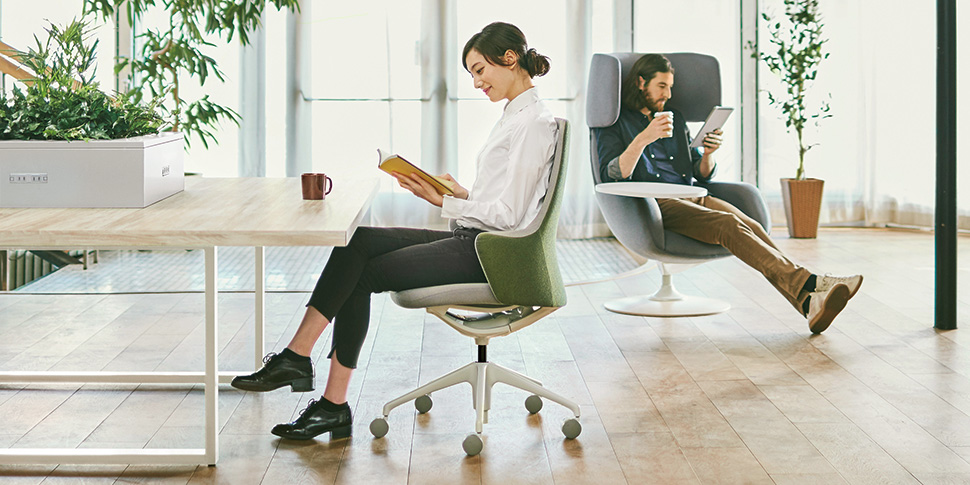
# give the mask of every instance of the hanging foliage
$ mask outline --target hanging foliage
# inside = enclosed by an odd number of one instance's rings
[[[259,28],[262,14],[269,3],[277,9],[299,10],[299,0],[85,0],[85,12],[95,12],[108,22],[113,22],[116,12],[126,16],[130,25],[135,25],[151,7],[162,9],[168,16],[168,26],[158,29],[145,29],[136,36],[142,43],[141,51],[130,58],[119,58],[114,69],[117,74],[130,67],[135,78],[139,80],[141,89],[133,89],[133,98],[138,99],[145,93],[155,97],[166,93],[167,99],[161,105],[174,119],[173,130],[185,132],[188,145],[192,136],[197,137],[207,148],[210,141],[216,143],[215,130],[222,121],[239,124],[240,115],[230,108],[213,102],[207,94],[198,99],[187,99],[180,95],[180,84],[190,81],[204,87],[213,75],[220,83],[226,80],[215,59],[203,53],[203,48],[215,46],[214,39],[228,44],[235,38],[244,46],[249,44],[249,36]]]

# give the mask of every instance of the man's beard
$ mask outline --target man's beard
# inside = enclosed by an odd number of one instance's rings
[[[646,91],[642,89],[639,89],[635,91],[636,105],[640,107],[640,109],[646,108],[654,113],[662,111],[666,101],[665,99],[664,104],[657,103],[658,101],[647,95]]]

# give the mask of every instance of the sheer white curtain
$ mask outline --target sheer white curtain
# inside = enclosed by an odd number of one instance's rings
[[[436,167],[434,158],[424,156],[422,143],[424,116],[422,106],[427,100],[422,74],[429,49],[434,49],[422,37],[422,31],[439,27],[428,23],[428,12],[437,2],[430,0],[363,0],[351,2],[328,2],[314,0],[308,25],[311,33],[312,83],[303,93],[311,99],[313,121],[312,170],[328,173],[338,185],[365,174],[380,179],[380,192],[373,204],[371,223],[378,225],[398,225],[421,226],[435,222],[426,204],[403,192],[390,177],[377,170],[377,149],[401,155],[407,159],[434,172]]]
[[[519,25],[536,48],[552,58],[552,71],[535,82],[553,112],[572,121],[571,163],[559,234],[567,238],[608,235],[595,203],[589,174],[588,135],[584,120],[585,87],[590,54],[613,51],[614,0],[500,0],[487,8],[456,0],[363,0],[351,3],[316,2],[310,25],[313,33],[314,83],[306,94],[322,100],[314,102],[313,168],[340,176],[371,170],[376,146],[394,150],[432,170],[452,173],[468,184],[474,176],[474,157],[501,112],[501,105],[489,103],[472,87],[459,59],[462,43],[489,22],[502,19]],[[932,224],[934,183],[935,8],[912,9],[904,0],[821,1],[831,57],[823,63],[812,102],[819,102],[830,92],[833,117],[808,133],[809,141],[818,144],[808,153],[807,174],[827,180],[823,224]],[[740,106],[741,77],[740,6],[726,1],[688,0],[677,2],[638,0],[633,20],[636,51],[706,51],[721,60],[724,105]],[[779,225],[784,221],[778,178],[792,176],[797,162],[795,144],[775,110],[763,101],[759,109],[759,142],[758,181]],[[374,224],[443,226],[435,210],[396,187],[390,178],[382,177],[382,192],[374,205]],[[738,180],[754,161],[742,159],[739,112],[727,126],[728,141],[719,153],[719,179]],[[760,89],[777,88],[777,79],[762,68],[759,78]],[[968,199],[960,198],[962,228],[970,224]],[[970,172],[958,171],[960,194],[970,189]],[[957,52],[963,58],[970,57],[970,42],[963,35]],[[761,0],[759,8],[781,10],[780,0]],[[873,21],[872,11],[908,12]],[[970,11],[958,9],[959,26],[970,25]],[[273,175],[276,157],[269,155],[267,172]],[[958,153],[965,154],[970,147],[961,139]],[[961,96],[960,109],[970,101]],[[269,136],[270,146],[279,137]]]
[[[561,237],[585,237],[609,235],[595,202],[589,168],[588,130],[585,124],[585,89],[589,59],[593,51],[612,51],[613,0],[498,0],[488,7],[458,0],[362,0],[338,3],[310,0],[301,24],[308,33],[312,61],[310,83],[299,87],[310,102],[313,128],[307,167],[330,174],[338,185],[364,172],[380,179],[382,188],[372,207],[372,224],[445,227],[438,210],[413,197],[376,169],[376,147],[396,152],[433,172],[450,172],[468,186],[474,181],[476,154],[501,115],[503,103],[491,103],[474,88],[459,59],[463,42],[487,24],[501,19],[521,27],[531,45],[551,58],[551,73],[535,80],[541,96],[555,115],[571,121],[571,160],[561,220]],[[261,77],[265,85],[265,172],[268,177],[286,175],[286,104],[289,100],[285,82],[288,68],[286,14],[269,8],[264,23],[266,35],[266,71]],[[239,129],[231,124],[216,129],[219,142],[206,149],[196,142],[187,155],[187,169],[208,176],[238,176],[239,172]],[[228,81],[223,84],[208,83],[200,89],[187,83],[180,88],[187,96],[205,93],[221,104],[239,110],[241,65],[238,44],[218,41],[205,52],[216,58]],[[44,26],[35,4],[5,1],[0,6],[0,34],[13,45],[24,45]],[[100,74],[103,86],[113,86],[113,25],[98,28],[102,48]],[[61,12],[51,19],[62,21],[80,13],[80,2],[75,10],[54,8],[58,0],[41,0],[46,12]],[[153,28],[167,22],[167,15],[157,8],[144,16],[139,29]]]
[[[634,51],[646,53],[694,52],[713,55],[718,60],[721,73],[722,105],[736,108],[735,112],[729,119],[724,128],[724,145],[716,152],[717,168],[717,179],[724,181],[740,181],[742,167],[741,152],[741,98],[741,52],[739,44],[740,34],[740,5],[736,2],[712,2],[708,0],[682,0],[677,2],[642,1],[635,3]],[[672,96],[677,97],[676,72]],[[690,126],[695,133],[701,123]]]
[[[813,145],[806,158],[806,175],[826,180],[821,223],[831,225],[880,225],[891,224],[932,226],[935,200],[935,78],[936,14],[935,3],[915,8],[906,0],[862,0],[855,2],[820,0],[820,8],[825,20],[824,32],[830,57],[823,62],[809,101],[811,106],[829,99],[832,117],[806,129],[806,140]],[[721,62],[724,105],[740,106],[741,56],[749,55],[740,43],[740,3],[695,0],[675,2],[639,0],[634,3],[634,50],[645,52],[697,51],[714,55]],[[781,90],[778,78],[761,65],[757,83],[762,95],[758,111],[758,185],[768,201],[775,224],[785,224],[778,179],[794,176],[797,165],[797,141],[786,130],[777,108],[768,105],[765,90]],[[742,159],[740,140],[740,117],[734,116],[727,126],[725,146],[718,152],[719,180],[738,180],[743,169],[754,163],[753,157]],[[958,48],[960,74],[966,73],[970,54],[970,40],[962,35]],[[959,197],[960,228],[970,229],[970,198]],[[783,13],[782,0],[759,0],[758,9],[778,14]],[[962,137],[958,144],[958,166],[965,167],[970,141]],[[970,172],[958,170],[958,194],[970,191]],[[958,28],[970,25],[970,9],[958,10]],[[958,97],[959,122],[965,120],[969,100]],[[761,24],[758,42],[767,47],[767,33]],[[904,13],[875,17],[872,12]]]
[[[588,134],[584,119],[585,87],[591,53],[614,51],[614,21],[634,20],[634,50],[649,52],[696,51],[715,55],[721,63],[724,105],[741,106],[741,10],[737,2],[635,0],[633,15],[613,10],[629,8],[630,2],[610,0],[497,0],[488,7],[456,0],[361,0],[349,3],[313,1],[306,24],[312,35],[313,81],[303,92],[313,99],[312,168],[332,174],[338,183],[357,173],[371,172],[382,181],[381,194],[375,202],[372,222],[383,225],[443,226],[437,211],[406,193],[374,168],[377,147],[393,150],[433,171],[450,172],[468,184],[474,176],[474,157],[501,112],[501,104],[488,103],[472,86],[458,59],[464,40],[494,20],[510,21],[523,29],[531,45],[551,58],[552,72],[535,82],[554,115],[571,120],[571,160],[561,220],[561,237],[589,237],[609,234],[596,205],[590,178]],[[822,64],[811,102],[816,104],[831,94],[832,117],[806,133],[814,145],[806,161],[807,175],[826,180],[822,223],[833,225],[933,225],[935,185],[935,4],[914,8],[907,0],[821,0],[830,57]],[[768,200],[776,224],[784,223],[778,178],[793,176],[797,163],[796,142],[773,107],[762,96],[758,116],[758,184]],[[284,15],[271,8],[267,18],[266,174],[281,177],[285,172],[284,74],[286,69]],[[0,39],[24,48],[43,32],[46,18],[62,23],[81,13],[80,1],[65,9],[60,0],[0,1]],[[238,130],[233,124],[219,129],[220,144],[205,150],[197,143],[188,154],[187,168],[211,176],[237,176]],[[216,101],[234,108],[238,105],[238,44],[212,46],[211,50],[229,79],[226,84],[201,88]],[[727,140],[719,155],[719,179],[736,181],[751,170],[752,159],[742,159],[739,113],[726,126]],[[106,24],[94,33],[100,41],[98,78],[106,88],[113,86],[114,31]],[[970,227],[970,170],[958,170],[960,228]],[[776,77],[761,66],[758,83],[761,90],[780,88]],[[958,141],[958,167],[965,168],[970,142],[965,136]],[[970,60],[970,37],[958,37],[958,61]],[[780,0],[758,0],[758,8],[779,13],[784,9]],[[146,16],[140,28],[149,28],[168,17],[157,11]],[[970,110],[968,95],[957,98],[960,125]],[[958,9],[958,29],[970,25],[970,9]],[[968,62],[958,62],[960,79],[966,77]],[[873,16],[873,12],[906,12],[902,15]]]
[[[605,49],[612,41],[612,0],[540,0],[525,2],[518,0],[500,0],[489,3],[487,10],[479,4],[457,2],[457,45],[461,46],[472,35],[490,22],[503,21],[517,25],[526,36],[529,45],[550,58],[550,73],[534,80],[541,97],[555,116],[569,119],[571,128],[570,159],[560,223],[560,238],[579,238],[610,235],[595,202],[589,162],[589,133],[585,123],[585,89],[589,60],[595,46]],[[458,179],[464,181],[474,177],[475,156],[487,137],[491,128],[501,115],[503,103],[491,103],[472,86],[469,76],[460,65],[460,50],[454,58],[458,98],[458,151],[457,155]]]
[[[826,46],[831,55],[821,65],[810,103],[819,103],[829,92],[832,118],[823,120],[820,127],[807,130],[808,142],[817,144],[806,156],[806,175],[825,180],[821,223],[832,225],[883,225],[890,224],[932,226],[935,201],[935,157],[936,9],[933,3],[916,8],[907,0],[861,0],[857,2],[822,0],[819,7],[825,18],[824,35],[830,39]],[[784,222],[784,213],[781,207],[779,177],[793,177],[797,166],[797,141],[787,133],[777,111],[762,98],[759,123],[760,187],[768,200],[776,223]],[[963,74],[970,59],[970,42],[964,36],[959,38],[958,61]],[[759,80],[762,89],[780,89],[776,76],[762,68]],[[970,228],[968,198],[962,197],[959,205],[962,229]],[[962,137],[958,144],[958,166],[964,168],[970,144]],[[970,187],[970,174],[959,170],[958,193],[965,194]],[[779,13],[783,11],[780,0],[763,2],[762,8]],[[959,10],[958,28],[970,25],[970,12]],[[967,114],[967,100],[959,97],[958,115]],[[766,46],[766,34],[762,28],[760,40]],[[876,17],[873,12],[891,13]],[[961,115],[958,122],[968,119]]]
[[[571,120],[571,160],[561,221],[561,237],[584,237],[609,235],[594,201],[589,166],[588,132],[584,118],[586,79],[594,29],[603,43],[611,41],[612,0],[539,0],[530,2],[499,0],[488,7],[454,0],[419,0],[397,1],[367,0],[348,4],[317,3],[312,10],[314,24],[312,93],[315,137],[313,143],[314,169],[334,174],[336,182],[366,171],[381,179],[381,190],[372,208],[372,224],[387,226],[400,225],[443,228],[447,222],[439,217],[440,211],[413,197],[375,169],[377,147],[386,148],[435,173],[449,172],[468,187],[474,180],[476,155],[501,115],[504,103],[491,103],[473,85],[461,62],[461,49],[469,37],[493,21],[507,21],[523,30],[531,47],[551,58],[551,73],[534,81],[553,114]],[[334,45],[354,46],[342,52],[332,49]]]

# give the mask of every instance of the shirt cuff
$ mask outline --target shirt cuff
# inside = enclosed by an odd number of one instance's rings
[[[708,182],[712,180],[715,175],[717,171],[717,166],[716,161],[712,168],[710,174],[706,177],[699,177],[699,172],[698,168],[700,161],[695,166],[694,174],[694,178],[700,182]]]
[[[456,198],[449,195],[444,195],[442,202],[442,208],[441,217],[448,219],[457,219],[462,215],[463,209],[466,202],[465,200]]]
[[[622,171],[619,164],[619,158],[617,157],[608,162],[607,169],[607,176],[614,180],[623,180],[627,178],[622,176]]]

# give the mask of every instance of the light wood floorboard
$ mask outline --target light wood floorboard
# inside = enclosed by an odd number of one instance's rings
[[[239,484],[445,483],[449,484],[730,483],[827,484],[970,483],[970,332],[934,330],[933,235],[925,232],[863,229],[823,229],[818,240],[776,239],[789,258],[819,273],[865,273],[863,288],[829,330],[813,337],[802,318],[761,276],[734,258],[707,263],[674,276],[679,291],[729,300],[733,309],[717,316],[671,319],[616,315],[603,308],[606,300],[655,291],[661,280],[656,270],[623,279],[567,288],[569,304],[541,322],[489,345],[489,359],[535,378],[582,405],[583,432],[577,440],[565,440],[559,429],[569,410],[548,401],[537,416],[524,411],[525,393],[496,385],[481,456],[466,457],[460,443],[475,426],[469,387],[461,386],[435,393],[432,412],[420,416],[409,403],[391,412],[387,437],[373,440],[367,427],[386,401],[476,358],[474,344],[423,311],[399,309],[383,294],[373,298],[371,325],[348,396],[356,418],[352,438],[330,442],[327,434],[309,442],[287,442],[268,434],[273,425],[293,419],[321,393],[328,370],[329,328],[312,354],[317,367],[317,389],[310,393],[249,393],[222,386],[219,400],[220,458],[218,466],[0,466],[0,482],[14,484],[100,483]],[[25,295],[0,294],[0,368],[7,370],[202,370],[203,300],[201,293]],[[0,447],[202,447],[204,398],[200,385],[0,385]],[[253,301],[251,293],[220,294],[220,356],[222,369],[248,371],[253,366]],[[300,322],[307,293],[267,294],[266,351],[281,351]],[[970,326],[970,238],[960,237],[958,326]]]

